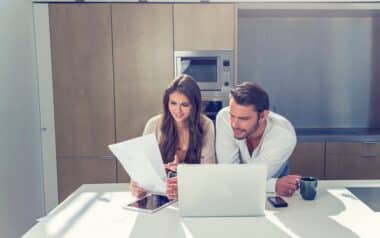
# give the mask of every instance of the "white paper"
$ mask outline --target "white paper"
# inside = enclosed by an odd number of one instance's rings
[[[140,186],[148,191],[165,194],[166,190],[166,175],[159,148],[154,134],[149,134],[140,137],[115,144],[109,145],[109,148],[118,159],[119,161],[133,180],[137,182]]]

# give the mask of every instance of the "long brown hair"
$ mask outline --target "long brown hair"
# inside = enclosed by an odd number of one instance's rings
[[[179,92],[187,97],[191,106],[191,111],[187,121],[189,132],[189,146],[184,161],[186,163],[200,163],[201,150],[203,143],[203,129],[201,123],[201,95],[199,86],[191,76],[183,74],[181,75],[172,82],[165,91],[163,98],[163,116],[161,130],[161,136],[159,146],[165,164],[166,163],[173,161],[179,141],[178,132],[175,123],[175,121],[170,112],[168,104],[170,95],[175,92]]]

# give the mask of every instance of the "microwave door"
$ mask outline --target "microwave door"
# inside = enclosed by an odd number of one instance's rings
[[[179,73],[183,74],[187,74],[193,77],[195,81],[199,84],[201,90],[220,90],[219,82],[218,67],[219,67],[218,62],[218,57],[181,57],[179,61],[180,72]]]
[[[185,59],[187,60],[181,60],[180,69],[181,67],[181,73],[184,73],[188,71],[191,64],[191,60],[189,59]]]

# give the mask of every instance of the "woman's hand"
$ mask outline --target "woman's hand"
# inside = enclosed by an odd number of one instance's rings
[[[138,183],[132,180],[131,179],[130,188],[132,195],[138,198],[140,198],[146,195],[146,191],[138,185]]]
[[[173,171],[177,171],[177,166],[179,163],[177,155],[176,156],[175,154],[174,159],[173,161],[166,164],[165,165],[165,169],[171,170]]]
[[[178,196],[177,189],[177,177],[172,177],[167,179],[166,193],[169,200],[177,200]],[[175,155],[173,161],[166,164],[165,165],[166,170],[177,171],[177,166],[179,163],[179,161],[177,155]]]
[[[177,200],[178,198],[177,180],[177,177],[167,178],[167,188],[166,193],[169,200]]]

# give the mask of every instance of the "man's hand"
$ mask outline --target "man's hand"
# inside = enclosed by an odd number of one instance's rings
[[[143,188],[139,187],[138,183],[132,180],[131,179],[130,188],[132,195],[138,198],[140,198],[146,195],[146,191]]]
[[[288,197],[292,196],[295,191],[299,188],[299,181],[301,177],[302,176],[296,175],[287,175],[289,176],[285,176],[278,179],[275,186],[276,193],[281,196],[285,196]]]
[[[166,189],[167,196],[169,199],[170,200],[177,200],[178,196],[177,185],[177,177],[167,178],[167,191]]]

